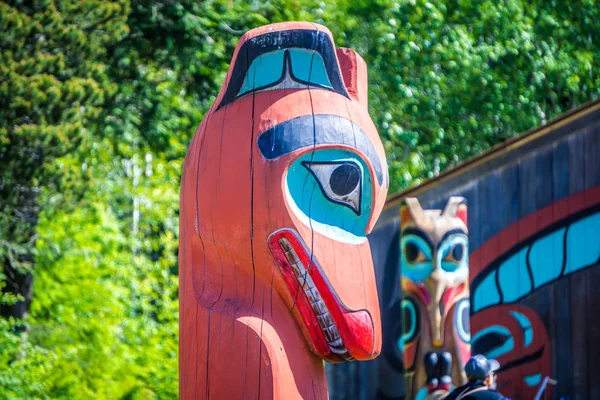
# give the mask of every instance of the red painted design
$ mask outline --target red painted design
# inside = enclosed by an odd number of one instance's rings
[[[466,207],[461,205],[458,210],[456,216],[458,218],[463,221],[464,224],[467,225],[467,209]]]
[[[296,302],[295,305],[298,309],[304,321],[305,326],[310,335],[310,339],[309,343],[312,344],[313,351],[325,358],[334,359],[338,359],[331,351],[321,330],[315,314],[306,295],[302,289],[299,282],[294,273],[292,268],[285,255],[284,251],[277,241],[282,238],[286,238],[290,243],[296,252],[304,261],[306,258],[306,252],[303,246],[292,232],[287,230],[282,230],[272,235],[269,239],[269,247],[276,261],[279,266],[284,279],[290,291]]]
[[[530,385],[524,378],[541,374],[542,379],[547,376],[551,376],[551,362],[552,356],[547,331],[542,321],[535,311],[519,304],[504,304],[487,308],[471,316],[471,330],[474,338],[485,328],[495,325],[499,325],[509,330],[514,340],[514,348],[498,357],[501,367],[498,377],[498,389],[508,398],[533,398],[538,390],[539,385]],[[570,216],[600,203],[600,185],[561,199],[517,221],[487,241],[470,255],[470,283],[490,265],[513,248],[534,235]],[[518,312],[526,316],[531,323],[531,343],[525,344],[525,332],[511,312]],[[477,351],[479,346],[475,340],[473,351]]]
[[[327,361],[338,362],[349,358],[364,360],[371,358],[374,348],[374,332],[372,319],[367,310],[352,311],[347,309],[338,298],[334,290],[327,281],[317,261],[310,258],[305,246],[294,232],[288,229],[283,229],[274,233],[269,239],[269,246],[284,276],[286,283],[292,294],[296,299],[296,305],[300,311],[306,326],[310,334],[310,338],[316,352]],[[317,317],[305,293],[302,289],[279,242],[282,238],[287,240],[295,251],[304,267],[305,266],[330,314],[348,353],[346,356],[334,353],[329,347],[317,320]]]
[[[507,329],[511,333],[514,344],[513,349],[496,358],[502,366],[498,374],[498,390],[505,396],[512,398],[530,399],[534,397],[540,385],[530,386],[523,378],[541,373],[542,378],[551,375],[551,355],[547,333],[538,315],[532,310],[526,307],[514,304],[515,305],[501,305],[489,308],[475,314],[471,319],[471,327],[475,337],[480,330],[492,325],[498,325]],[[526,333],[511,312],[517,312],[526,316],[531,323],[531,332],[527,336],[531,335],[532,341],[526,345]],[[474,346],[473,351],[478,350]]]
[[[536,233],[573,214],[600,203],[600,185],[562,199],[531,214],[514,223],[490,239],[470,254],[469,262],[470,264],[470,283],[482,271],[497,258],[509,250],[514,246],[530,237]]]

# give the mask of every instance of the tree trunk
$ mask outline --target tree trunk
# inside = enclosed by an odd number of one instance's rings
[[[37,202],[40,190],[38,186],[14,184],[9,187],[2,187],[0,191],[0,202],[4,207],[6,224],[3,228],[3,237],[2,243],[5,251],[0,260],[5,281],[1,293],[21,296],[20,300],[13,303],[5,304],[0,302],[0,316],[5,318],[12,317],[23,321],[27,316],[31,302],[33,290],[33,268],[35,260],[34,252],[36,239],[35,233],[39,214],[39,208]],[[25,325],[21,324],[16,331],[21,332],[26,330]]]

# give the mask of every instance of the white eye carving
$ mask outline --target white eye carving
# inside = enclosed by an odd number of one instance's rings
[[[303,161],[301,164],[314,176],[318,183],[324,196],[330,201],[350,208],[355,214],[360,215],[361,211],[362,183],[362,169],[360,165],[354,161],[348,160],[348,161],[314,162]]]
[[[470,325],[470,303],[469,299],[462,299],[457,302],[455,308],[454,315],[455,321],[455,328],[461,340],[466,343],[470,343],[471,338]]]

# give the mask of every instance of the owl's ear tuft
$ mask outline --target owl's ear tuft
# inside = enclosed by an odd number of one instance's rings
[[[466,199],[463,197],[454,196],[449,199],[447,204],[443,212],[442,211],[442,216],[448,218],[452,218],[456,217],[462,220],[467,225],[466,216],[467,218],[466,211]]]
[[[467,207],[465,203],[461,203],[458,207],[456,215],[456,217],[462,220],[466,227],[467,225],[468,227],[467,218]]]
[[[400,209],[400,220],[401,226],[404,226],[407,222],[412,221],[413,221],[412,215],[411,215],[410,211],[406,205],[402,205]]]
[[[368,95],[367,88],[368,84],[367,69],[365,61],[354,50],[346,48],[337,48],[336,52],[339,62],[345,86],[351,98],[366,107],[368,104]]]
[[[401,219],[401,225],[403,225],[409,221],[423,221],[425,217],[424,215],[424,211],[419,202],[417,198],[406,198],[403,203],[401,207],[400,213]]]

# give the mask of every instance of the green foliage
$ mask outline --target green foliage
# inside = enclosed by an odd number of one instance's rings
[[[370,109],[387,151],[391,177],[390,192],[418,183],[512,136],[546,122],[580,104],[598,97],[600,93],[600,73],[592,67],[600,61],[600,42],[595,39],[600,31],[600,9],[596,1],[534,1],[508,0],[504,1],[422,0],[349,1],[323,4],[321,17],[332,30],[340,43],[356,49],[366,60],[370,73]]]
[[[53,168],[53,161],[76,150],[87,136],[89,122],[98,116],[107,97],[118,89],[106,72],[106,47],[126,35],[128,29],[125,20],[127,9],[125,2],[113,1],[86,0],[70,2],[0,2],[0,49],[0,105],[0,177],[0,235],[1,241],[0,264],[6,277],[3,293],[19,293],[23,298],[11,306],[3,305],[2,316],[25,317],[31,295],[31,272],[34,260],[35,233],[39,210],[38,196],[41,190],[47,187],[73,186],[60,171]]]
[[[11,106],[0,108],[0,260],[3,266],[1,308],[22,304],[28,293],[16,291],[9,275],[16,270],[35,277],[33,297],[27,319],[0,318],[0,399],[150,399],[177,398],[177,345],[178,325],[177,280],[178,188],[183,159],[191,136],[218,92],[238,38],[248,29],[276,21],[303,20],[321,22],[330,28],[338,45],[354,48],[365,58],[370,72],[370,111],[384,141],[391,169],[391,192],[421,181],[517,133],[543,123],[574,106],[598,96],[600,90],[598,33],[600,12],[594,1],[558,2],[431,0],[320,1],[312,0],[240,1],[239,0],[58,1],[0,1],[0,104]]]

